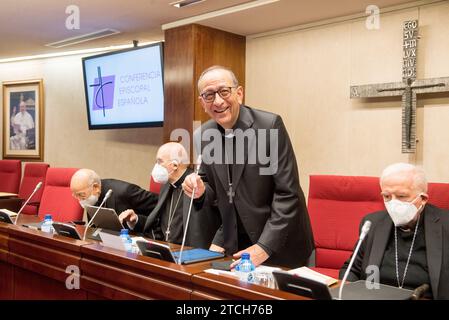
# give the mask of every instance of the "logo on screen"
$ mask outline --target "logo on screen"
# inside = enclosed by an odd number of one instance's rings
[[[106,109],[113,109],[114,92],[115,80],[115,75],[107,76],[101,76],[101,67],[97,67],[98,77],[94,79],[94,83],[89,86],[94,88],[93,97],[93,103],[92,107],[93,111],[102,110],[104,118],[106,115]]]

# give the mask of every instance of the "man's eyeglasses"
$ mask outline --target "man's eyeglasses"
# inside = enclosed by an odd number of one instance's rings
[[[223,87],[216,91],[207,91],[201,94],[201,96],[205,102],[210,103],[214,101],[217,93],[222,99],[226,99],[230,97],[231,96],[232,88],[236,88],[234,87]]]

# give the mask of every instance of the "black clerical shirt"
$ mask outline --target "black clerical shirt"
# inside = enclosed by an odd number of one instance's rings
[[[231,132],[234,130],[226,130],[219,125],[217,126],[222,135],[223,141],[223,148],[224,152],[223,159],[224,162],[227,166],[228,180],[228,184],[232,184],[233,169],[233,165],[236,164],[237,159],[239,159],[242,157],[237,157],[237,152],[243,153],[246,151],[241,149],[237,150],[236,145],[236,140],[234,134]],[[235,215],[237,226],[237,236],[238,234],[237,243],[237,250],[240,251],[245,249],[253,245],[253,244],[243,224],[239,214],[234,204],[232,204],[233,211],[234,212],[230,213]],[[272,255],[272,251],[262,244],[258,243],[258,244],[268,255]],[[243,148],[247,147],[245,143],[244,146],[238,146]],[[232,144],[232,151],[229,149]]]
[[[183,236],[183,191],[181,186],[187,174],[187,169],[184,174],[173,184],[170,185],[167,198],[165,202],[164,206],[161,210],[162,213],[160,217],[160,227],[161,225],[160,233],[157,238],[172,243],[181,244]],[[168,235],[168,240],[166,232],[170,225],[170,231]],[[172,215],[171,221],[169,226],[169,219]],[[170,212],[170,203],[172,203],[172,207]]]
[[[426,255],[426,247],[424,229],[424,215],[421,215],[417,233],[410,259],[404,283],[404,288],[414,289],[425,283],[430,284],[428,265]],[[386,284],[398,287],[396,271],[395,248],[395,238],[394,227],[391,232],[390,236],[382,262],[380,266],[380,282]],[[399,280],[401,285],[405,268],[409,254],[412,241],[415,229],[404,231],[400,228],[397,228],[398,264]]]

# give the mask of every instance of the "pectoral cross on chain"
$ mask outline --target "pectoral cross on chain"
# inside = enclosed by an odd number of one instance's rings
[[[229,197],[229,203],[233,203],[233,197],[235,196],[235,192],[234,192],[232,187],[232,183],[229,183],[229,189],[227,193],[227,194]]]

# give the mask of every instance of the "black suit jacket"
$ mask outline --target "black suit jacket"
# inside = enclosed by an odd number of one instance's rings
[[[145,190],[134,184],[119,180],[113,179],[101,179],[101,194],[95,206],[99,206],[108,190],[112,189],[113,193],[111,194],[110,198],[106,200],[105,207],[114,209],[118,215],[125,210],[130,209],[134,210],[138,214],[144,215],[151,211],[155,206],[158,200],[158,196],[155,194]]]
[[[424,226],[427,262],[429,271],[430,284],[434,299],[449,299],[449,211],[440,209],[430,204],[427,204],[422,214],[424,214]],[[393,227],[393,223],[387,211],[380,211],[368,215],[364,217],[360,225],[361,227],[367,219],[373,223],[368,234],[362,243],[348,277],[348,281],[365,280],[367,277],[366,268],[370,265],[374,265],[380,267]],[[340,271],[340,278],[343,278],[345,272],[349,264],[350,259],[347,260]]]
[[[259,243],[271,252],[268,263],[291,267],[297,267],[305,264],[313,249],[314,245],[312,232],[303,192],[299,183],[298,170],[295,155],[286,129],[280,116],[275,114],[254,109],[241,105],[239,117],[233,129],[240,129],[249,134],[244,152],[244,161],[232,165],[232,180],[235,193],[232,205],[229,201],[228,188],[227,165],[222,163],[211,163],[215,153],[210,151],[209,141],[201,141],[200,133],[218,132],[218,125],[214,120],[210,120],[201,126],[195,133],[196,150],[201,150],[203,161],[200,172],[204,175],[207,182],[205,196],[197,202],[216,204],[221,215],[222,225],[215,236],[213,243],[225,249],[227,254],[233,254],[237,252],[237,222],[232,206],[234,204],[252,244]],[[261,148],[263,143],[266,149],[265,155],[270,155],[270,163],[278,169],[267,175],[261,175],[259,170],[270,166],[256,156],[257,148]],[[272,141],[278,144],[270,145],[270,129],[274,129],[278,136]],[[265,133],[267,138],[265,142],[261,137]],[[221,134],[217,139],[221,141]],[[253,129],[254,135],[250,134]]]
[[[219,214],[213,209],[195,212],[192,211],[190,216],[189,225],[186,236],[186,245],[198,248],[203,248],[208,249],[217,230],[221,223]],[[170,183],[166,183],[161,188],[158,201],[155,207],[149,214],[144,216],[140,215],[138,222],[134,228],[137,232],[142,231],[144,235],[152,237],[151,230],[160,227],[160,218],[162,213],[166,208],[165,204],[170,201],[169,196]],[[190,198],[183,194],[182,196],[183,218],[183,230],[185,233],[190,202]],[[193,172],[193,169],[188,168],[185,176]]]

